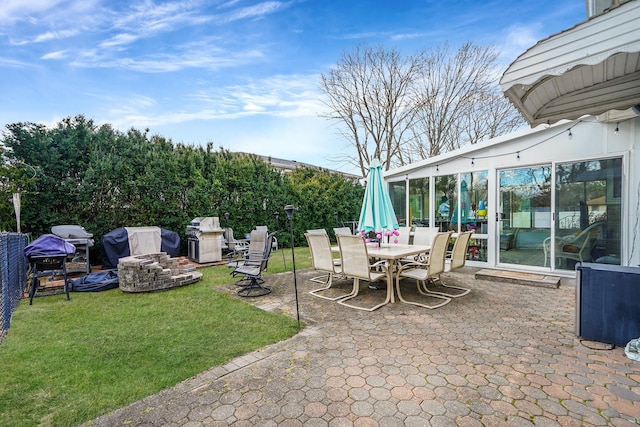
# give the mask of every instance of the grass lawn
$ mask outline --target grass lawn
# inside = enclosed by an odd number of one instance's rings
[[[291,337],[298,332],[296,320],[277,314],[263,311],[246,302],[216,291],[212,288],[233,281],[226,266],[199,269],[205,275],[201,282],[181,288],[156,293],[126,294],[117,289],[95,293],[72,293],[70,302],[61,295],[36,298],[30,307],[27,298],[23,299],[13,315],[8,335],[0,346],[0,362],[3,372],[0,378],[0,426],[75,426],[150,395],[210,368],[269,344]],[[291,249],[285,249],[273,253],[269,263],[269,274],[292,270]],[[311,266],[308,248],[296,248],[296,268],[301,269]]]

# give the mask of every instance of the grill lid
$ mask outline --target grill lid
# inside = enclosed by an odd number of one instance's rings
[[[193,219],[187,227],[185,232],[187,236],[191,236],[202,233],[209,232],[223,232],[223,230],[220,226],[218,217],[198,217]]]
[[[52,227],[51,230],[52,234],[53,234],[64,239],[88,239],[93,237],[93,233],[88,233],[82,226],[78,225],[58,225]]]

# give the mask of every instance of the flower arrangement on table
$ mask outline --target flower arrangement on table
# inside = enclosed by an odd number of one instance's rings
[[[376,248],[380,246],[383,242],[383,237],[385,237],[388,242],[398,243],[399,230],[395,229],[393,230],[384,230],[380,231],[372,230],[367,232],[366,230],[362,230],[358,233],[365,239],[366,243],[373,243]]]

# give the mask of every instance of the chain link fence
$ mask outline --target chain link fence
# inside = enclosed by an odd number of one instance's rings
[[[0,343],[2,342],[9,328],[12,315],[15,309],[23,296],[27,278],[27,262],[23,254],[25,248],[28,240],[27,235],[19,233],[14,233],[2,232],[0,235],[0,272],[1,286],[0,295]]]

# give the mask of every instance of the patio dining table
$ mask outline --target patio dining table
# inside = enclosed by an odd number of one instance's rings
[[[424,253],[430,253],[431,246],[406,244],[384,243],[381,247],[371,243],[367,243],[367,252],[370,257],[388,261],[387,270],[387,293],[386,298],[383,304],[395,303],[395,295],[394,286],[399,286],[399,283],[395,283],[394,277],[398,261],[404,258]],[[340,251],[338,246],[332,246],[332,252],[339,253]]]

